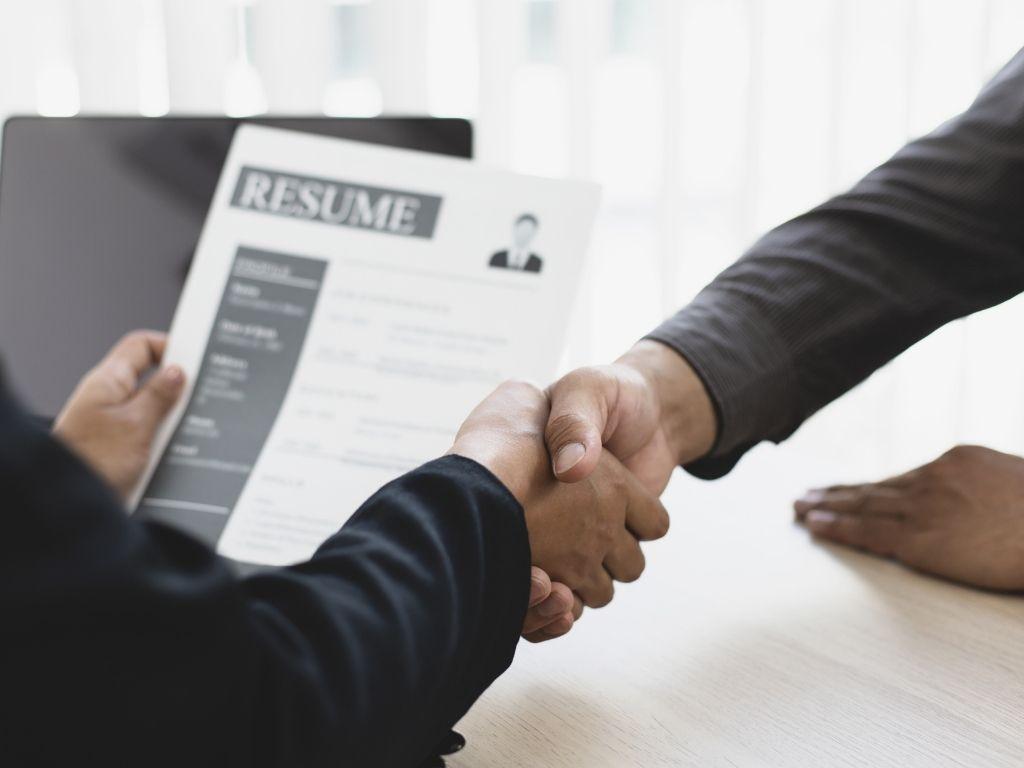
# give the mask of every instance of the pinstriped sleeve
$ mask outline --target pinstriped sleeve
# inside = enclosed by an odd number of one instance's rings
[[[686,468],[697,476],[711,478],[726,474],[749,448],[764,440],[780,442],[812,414],[847,391],[901,352],[948,321],[1005,301],[1024,289],[1024,54],[1022,50],[983,90],[969,109],[928,135],[909,144],[847,192],[771,231],[702,291],[695,300],[648,335],[678,351],[692,365],[711,393],[720,426],[712,452]]]

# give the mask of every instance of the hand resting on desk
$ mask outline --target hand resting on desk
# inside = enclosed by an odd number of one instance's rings
[[[810,491],[794,504],[797,519],[816,537],[894,559],[921,572],[986,589],[1024,592],[1024,458],[977,446],[958,446],[926,465],[896,477],[874,483],[835,486]]]

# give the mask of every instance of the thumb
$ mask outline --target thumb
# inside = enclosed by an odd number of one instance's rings
[[[551,406],[545,436],[555,476],[565,482],[577,482],[588,477],[597,465],[602,451],[602,435],[606,427],[609,409],[606,378],[593,369],[580,369],[569,374],[548,389]]]
[[[177,402],[184,388],[185,378],[183,370],[178,365],[171,365],[156,372],[139,390],[132,402],[132,407],[138,411],[142,425],[153,434]]]

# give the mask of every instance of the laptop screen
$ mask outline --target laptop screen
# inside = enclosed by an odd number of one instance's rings
[[[238,120],[227,118],[52,118],[18,117],[5,123],[0,164],[0,352],[9,384],[28,409],[43,416],[55,416],[77,382],[120,336],[134,328],[165,329],[169,326],[219,174]],[[255,118],[247,122],[463,157],[472,156],[471,126],[464,120],[421,118],[322,118]]]

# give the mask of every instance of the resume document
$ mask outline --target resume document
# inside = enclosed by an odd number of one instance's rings
[[[471,162],[248,125],[236,133],[171,329],[165,361],[184,367],[190,388],[160,434],[153,459],[132,503],[139,517],[169,522],[207,541],[227,557],[249,563],[283,565],[306,559],[378,487],[400,474],[445,452],[467,412],[500,382],[511,377],[547,382],[556,370],[598,200],[598,188],[588,183],[540,179],[487,169]]]

